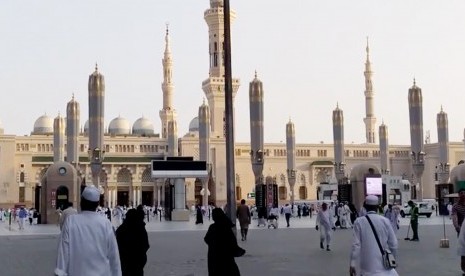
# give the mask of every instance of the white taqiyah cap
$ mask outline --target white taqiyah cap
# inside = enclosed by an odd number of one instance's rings
[[[376,206],[379,205],[379,198],[377,196],[373,195],[369,195],[367,196],[366,196],[365,200],[365,204],[368,205],[372,205]]]
[[[100,191],[94,186],[86,186],[82,193],[82,198],[92,202],[98,202],[100,199]]]

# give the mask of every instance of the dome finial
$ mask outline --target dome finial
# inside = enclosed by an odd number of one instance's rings
[[[257,79],[257,70],[255,70],[255,79]]]
[[[291,123],[292,122],[291,117],[290,115],[289,117],[289,123]]]
[[[416,86],[416,79],[414,75],[413,81],[413,85]]]
[[[339,105],[337,100],[337,104],[336,108],[339,109]]]
[[[72,101],[74,101],[75,97],[74,92],[72,94]]]
[[[440,112],[443,112],[443,105],[441,103],[441,108]]]
[[[165,23],[166,27],[166,35],[169,35],[169,22],[167,22]]]
[[[98,64],[96,61],[95,66],[95,72],[98,72]]]

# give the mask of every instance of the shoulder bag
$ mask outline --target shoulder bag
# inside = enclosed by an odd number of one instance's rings
[[[384,249],[381,244],[379,238],[371,220],[368,215],[364,216],[366,217],[370,225],[378,245],[382,256],[383,262],[384,267],[387,269],[392,269],[397,267],[396,261],[393,254],[392,253],[389,249]]]

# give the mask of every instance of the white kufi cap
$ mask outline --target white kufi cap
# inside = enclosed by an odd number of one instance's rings
[[[379,205],[379,198],[377,196],[373,195],[370,195],[366,196],[365,200],[365,204],[368,205],[376,206]]]
[[[98,202],[100,199],[100,191],[94,186],[86,186],[82,193],[82,198],[92,202]]]

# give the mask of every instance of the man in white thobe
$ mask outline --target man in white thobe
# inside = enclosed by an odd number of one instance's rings
[[[60,226],[60,230],[64,229],[63,228],[64,223],[69,216],[77,214],[77,211],[74,207],[73,209],[73,204],[72,202],[68,202],[66,208],[67,209],[64,209],[61,216],[60,217],[60,222],[59,220]]]
[[[349,207],[347,202],[346,202],[343,207],[345,215],[345,219],[346,227],[353,227],[353,224],[352,226],[350,215],[351,217],[352,212]]]
[[[334,221],[333,220],[333,216],[331,212],[328,208],[327,203],[323,203],[321,209],[318,213],[316,219],[316,230],[320,230],[320,248],[324,250],[324,244],[326,241],[326,251],[330,251],[331,234],[335,229]]]
[[[81,213],[74,215],[68,217],[65,222],[59,239],[58,248],[58,252],[55,275],[60,276],[73,276],[77,275],[94,276],[122,276],[118,247],[115,235],[111,224],[109,220],[96,213],[100,197],[100,191],[93,186],[87,186],[82,193],[81,198]]]
[[[352,247],[350,258],[350,275],[353,276],[357,275],[370,276],[399,276],[395,269],[387,269],[384,267],[382,254],[377,242],[375,236],[366,216],[370,218],[376,231],[383,249],[389,249],[395,257],[396,256],[398,243],[397,239],[391,226],[390,221],[386,218],[377,214],[378,202],[379,200],[377,196],[370,195],[365,198],[365,208],[367,211],[367,215],[356,219],[354,223],[354,229]]]

